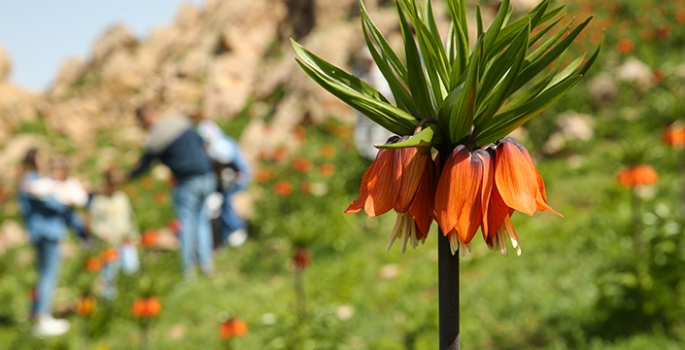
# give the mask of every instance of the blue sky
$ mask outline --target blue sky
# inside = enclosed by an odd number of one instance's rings
[[[87,58],[96,39],[106,28],[115,23],[123,23],[133,30],[135,34],[142,38],[146,37],[152,28],[173,22],[178,6],[183,3],[202,4],[204,0],[0,0],[0,44],[10,55],[13,63],[10,79],[20,86],[35,90],[45,90],[55,76],[62,62],[69,57]]]

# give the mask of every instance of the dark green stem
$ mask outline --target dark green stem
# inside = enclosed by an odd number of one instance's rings
[[[305,321],[306,315],[306,297],[304,287],[304,282],[303,275],[304,269],[300,267],[295,267],[295,282],[297,309],[299,320],[301,323]]]
[[[439,280],[438,284],[439,292],[439,328],[440,350],[460,350],[460,341],[459,292],[459,255],[452,255],[450,247],[450,243],[447,236],[443,235],[442,230],[438,229],[438,258]]]
[[[631,202],[632,224],[633,245],[635,250],[636,256],[641,257],[644,250],[644,246],[641,237],[641,201],[636,192],[635,189],[631,189]]]

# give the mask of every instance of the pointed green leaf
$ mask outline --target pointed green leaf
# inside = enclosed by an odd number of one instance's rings
[[[478,89],[478,73],[480,69],[480,61],[483,54],[483,35],[477,41],[473,56],[469,64],[463,92],[458,102],[452,111],[449,127],[450,131],[450,139],[454,144],[463,138],[468,135],[471,129],[475,112],[475,105]]]
[[[433,107],[428,89],[427,83],[424,74],[420,56],[413,36],[399,2],[397,2],[397,11],[400,19],[401,29],[404,41],[408,72],[408,85],[415,103],[420,114],[417,118],[431,117],[435,117],[438,109]]]
[[[406,85],[408,81],[408,75],[406,67],[404,66],[402,62],[395,53],[385,38],[370,18],[362,1],[360,0],[361,17],[364,23],[370,32],[371,35],[375,41],[379,46],[384,59],[389,64],[404,83]]]
[[[543,55],[525,67],[514,85],[514,91],[516,90],[532,79],[541,71],[550,64],[566,50],[566,49],[573,41],[581,31],[585,28],[592,18],[593,16],[589,17],[564,38],[563,40],[555,45]]]
[[[495,42],[507,15],[510,3],[510,0],[504,0],[501,4],[498,12],[496,16],[485,35],[484,42],[484,47],[486,52],[489,52],[491,47]],[[480,7],[477,8],[480,9]]]
[[[418,111],[410,94],[396,76],[387,61],[381,58],[372,41],[369,35],[369,29],[364,21],[362,21],[362,27],[367,46],[376,64],[388,83],[392,91],[398,107],[406,111],[410,114],[415,116],[419,115]]]
[[[493,93],[489,94],[485,101],[487,101],[487,106],[479,116],[475,124],[476,131],[484,128],[495,114],[500,108],[510,94],[517,77],[523,65],[526,49],[528,46],[527,42],[530,34],[530,27],[526,26],[522,32],[516,37],[505,53],[512,51],[511,55],[502,55],[501,58],[505,59],[509,59],[513,62],[506,73],[506,75],[497,86]],[[495,75],[492,80],[499,80],[500,76]],[[496,62],[493,68],[497,68],[500,63]],[[490,90],[485,90],[485,93],[489,93]],[[507,64],[502,61],[501,65]]]
[[[476,136],[476,146],[480,147],[496,141],[504,137],[527,121],[547,108],[554,103],[579,81],[582,76],[578,75],[567,79],[545,91],[532,100],[514,109],[497,114],[483,132]]]

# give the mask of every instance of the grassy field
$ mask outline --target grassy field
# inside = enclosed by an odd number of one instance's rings
[[[685,48],[685,15],[676,2],[608,1],[596,6],[590,2],[572,2],[569,12],[594,13],[596,18],[583,42],[596,42],[596,32],[606,28],[603,53],[590,74],[561,101],[526,125],[519,139],[530,150],[547,185],[549,204],[566,217],[562,218],[543,212],[531,217],[515,214],[512,220],[522,240],[523,255],[504,257],[476,241],[472,252],[461,260],[461,318],[462,348],[470,349],[685,349],[685,231],[683,153],[662,143],[663,127],[685,116],[685,76],[682,53]],[[149,349],[437,349],[437,228],[434,224],[425,245],[401,255],[397,244],[388,252],[384,251],[395,218],[390,214],[374,219],[342,213],[356,196],[359,182],[369,162],[355,154],[350,127],[331,120],[319,126],[302,126],[292,137],[299,147],[286,147],[262,154],[250,192],[255,196],[255,214],[250,223],[250,238],[244,246],[216,251],[216,276],[183,281],[177,251],[139,249],[146,269],[132,276],[119,276],[119,297],[110,303],[100,299],[95,313],[87,320],[74,314],[73,307],[81,291],[91,287],[98,275],[83,270],[84,260],[99,250],[79,247],[76,239],[69,239],[75,253],[65,261],[56,300],[58,314],[72,320],[72,329],[66,336],[46,340],[34,339],[28,319],[29,289],[35,280],[31,246],[16,247],[0,255],[0,349],[83,349],[86,322],[91,349],[127,349],[139,347],[141,339],[139,323],[130,312],[131,301],[148,290],[159,296],[164,307],[149,329]],[[166,183],[150,177],[129,185],[142,231],[164,227],[173,217]],[[632,193],[615,180],[620,167],[634,163],[652,164],[659,175],[659,183]],[[589,115],[592,135],[586,139],[568,136],[560,146],[551,147],[549,140],[569,128],[559,123],[568,112]],[[296,269],[291,259],[296,246],[306,246],[311,253],[311,263],[303,270],[306,315],[297,315]],[[231,317],[243,318],[249,329],[248,335],[225,342],[219,336],[220,322]],[[620,79],[620,72],[631,59],[638,59],[650,70],[646,81]],[[613,94],[603,100],[591,84],[604,75],[613,83]],[[221,125],[236,137],[247,123],[245,114]],[[18,220],[14,203],[7,203],[0,218]],[[74,151],[68,140],[48,134],[66,152]],[[27,125],[21,132],[49,134],[38,125]]]

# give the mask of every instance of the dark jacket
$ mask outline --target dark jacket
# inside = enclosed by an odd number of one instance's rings
[[[177,180],[182,181],[188,178],[213,172],[213,166],[211,161],[204,150],[203,141],[199,135],[193,130],[191,122],[187,118],[180,116],[171,116],[158,121],[152,128],[148,137],[146,149],[137,166],[131,173],[130,177],[136,177],[148,170],[153,160],[158,159],[170,169]]]

